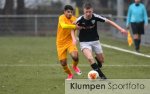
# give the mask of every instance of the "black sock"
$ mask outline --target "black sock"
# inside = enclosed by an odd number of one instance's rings
[[[135,47],[136,50],[139,50],[138,41],[138,39],[134,39]]]
[[[97,71],[99,75],[102,79],[106,79],[105,75],[104,75],[96,63],[95,63],[90,66],[94,69],[93,70]]]
[[[138,39],[138,49],[140,49],[140,47],[141,39]]]
[[[96,56],[95,58],[100,69],[102,66],[102,64],[97,58]]]

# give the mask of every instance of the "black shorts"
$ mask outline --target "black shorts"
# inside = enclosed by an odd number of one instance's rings
[[[144,22],[140,22],[138,23],[132,22],[131,25],[132,30],[133,34],[144,34]]]

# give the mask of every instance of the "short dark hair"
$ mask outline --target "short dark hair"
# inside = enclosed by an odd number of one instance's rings
[[[73,12],[73,7],[70,5],[65,5],[64,9],[65,11],[68,10],[72,10]]]
[[[91,3],[88,2],[83,4],[83,8],[88,9],[93,8]]]

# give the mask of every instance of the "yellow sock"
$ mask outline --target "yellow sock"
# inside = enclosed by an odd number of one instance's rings
[[[78,62],[73,61],[73,63],[72,61],[73,66],[77,66]]]
[[[72,74],[72,73],[68,66],[66,65],[67,66],[63,66],[64,72],[68,74]]]

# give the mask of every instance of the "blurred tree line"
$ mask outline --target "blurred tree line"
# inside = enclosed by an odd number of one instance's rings
[[[3,10],[2,9],[2,14],[8,15],[11,14],[25,14],[25,5],[24,0],[9,0],[5,0],[5,4]],[[14,9],[14,3],[15,5],[14,1],[16,1],[16,5],[17,3],[16,7],[17,5],[15,12]]]
[[[11,14],[42,14],[61,14],[63,9],[63,7],[65,4],[69,4],[67,2],[74,6],[78,6],[80,10],[82,9],[82,5],[83,3],[88,1],[92,3],[94,5],[95,11],[99,13],[110,14],[116,15],[116,6],[117,0],[0,0],[0,6],[4,6],[0,8],[0,14],[6,14],[4,15]],[[129,4],[130,4],[135,0],[123,0],[124,2],[124,10],[125,14],[128,8]],[[143,0],[141,1],[145,4],[148,11],[150,10],[150,0]]]
[[[78,6],[80,10],[81,15],[82,13],[82,7],[83,3],[88,1],[92,3],[94,6],[95,12],[99,14],[109,14],[116,15],[117,13],[117,0],[0,0],[0,15],[14,15],[39,14],[59,14],[63,13],[63,8],[65,4],[70,4],[74,6]],[[23,17],[13,18],[5,16],[4,17],[0,17],[0,35],[11,34],[15,34],[15,32],[29,32],[29,29],[33,27],[34,27],[35,22],[35,18],[31,18],[27,17],[28,18]],[[123,0],[124,2],[124,14],[126,17],[126,13],[128,9],[128,6],[135,0]],[[148,13],[149,13],[150,9],[150,0],[142,0],[142,2],[146,5]],[[42,19],[40,18],[38,21],[38,23],[44,23]],[[32,24],[29,24],[30,23]]]

